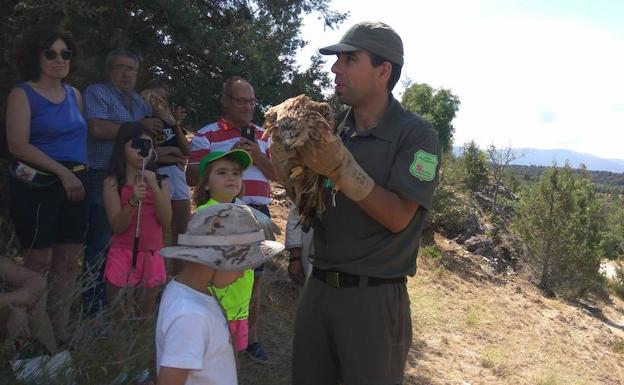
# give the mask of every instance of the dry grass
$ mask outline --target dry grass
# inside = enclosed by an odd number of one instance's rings
[[[478,257],[466,253],[454,244],[441,238],[436,238],[437,244],[446,256],[444,263],[448,272],[443,280],[438,280],[427,263],[421,263],[419,275],[409,281],[409,287],[412,297],[420,298],[431,294],[431,300],[412,302],[416,329],[414,341],[415,351],[407,371],[406,384],[506,384],[512,385],[532,384],[624,384],[624,354],[620,351],[624,332],[624,303],[616,298],[610,303],[593,303],[603,311],[601,319],[579,308],[554,300],[546,299],[529,284],[519,279],[510,277],[503,279],[490,275],[485,267],[480,266]],[[422,309],[431,304],[435,304],[432,309]]]
[[[263,365],[255,363],[244,354],[239,355],[239,384],[244,385],[268,384],[275,385],[286,385],[291,383],[290,369],[294,320],[297,299],[299,294],[299,289],[293,286],[285,273],[286,261],[283,259],[265,266],[265,274],[262,285],[264,293],[261,305],[261,315],[259,329],[259,336],[262,343],[269,356],[270,362]]]
[[[110,323],[110,314],[104,312],[95,319],[85,319],[77,309],[70,325],[72,332],[71,340],[62,349],[70,349],[73,374],[77,384],[124,384],[128,382],[114,382],[125,374],[129,379],[135,377],[145,368],[152,369],[154,365],[153,334],[153,320],[138,322],[130,316],[125,316],[119,327],[106,330],[106,334],[102,334],[103,330],[102,326]],[[0,359],[4,363],[0,369],[0,384],[21,384],[15,378],[8,365],[8,361],[17,357],[11,346],[6,343],[0,353]],[[35,339],[26,342],[19,352],[19,358],[29,358],[48,353]],[[40,384],[49,384],[48,380],[43,380]]]

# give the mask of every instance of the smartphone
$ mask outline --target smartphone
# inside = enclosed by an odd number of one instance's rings
[[[152,143],[150,139],[140,138],[133,138],[131,143],[131,147],[139,150],[139,155],[144,158],[147,157],[152,146]]]
[[[255,127],[251,126],[247,127],[245,127],[241,128],[241,136],[253,142],[256,142],[256,132]]]

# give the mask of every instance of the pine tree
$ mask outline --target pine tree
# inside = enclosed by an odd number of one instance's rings
[[[488,172],[487,161],[485,153],[478,148],[476,142],[470,141],[464,145],[462,154],[459,159],[463,169],[462,181],[465,186],[472,191],[478,191],[485,185],[488,183]]]
[[[564,168],[553,167],[545,171],[536,185],[521,199],[518,218],[515,224],[515,228],[527,247],[526,264],[541,289],[548,295],[557,295],[571,299],[581,296],[600,283],[599,267],[600,263],[600,236],[599,207],[596,202],[593,184],[586,175],[575,175],[567,164]]]

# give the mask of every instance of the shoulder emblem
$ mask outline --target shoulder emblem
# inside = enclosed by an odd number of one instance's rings
[[[429,153],[423,150],[418,150],[414,155],[414,159],[409,168],[409,172],[416,178],[422,181],[430,182],[435,178],[435,174],[438,162],[438,157],[434,154]]]

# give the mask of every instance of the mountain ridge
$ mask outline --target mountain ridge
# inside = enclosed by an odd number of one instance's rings
[[[513,165],[536,166],[551,166],[555,163],[562,167],[567,161],[572,168],[579,168],[584,164],[588,170],[597,171],[607,171],[617,173],[624,173],[624,159],[603,158],[592,154],[582,153],[566,149],[539,149],[522,147],[524,148],[517,148],[511,149],[517,154],[524,154],[524,156],[517,159],[510,163]],[[453,153],[458,156],[463,153],[463,147],[457,146],[453,146]]]

